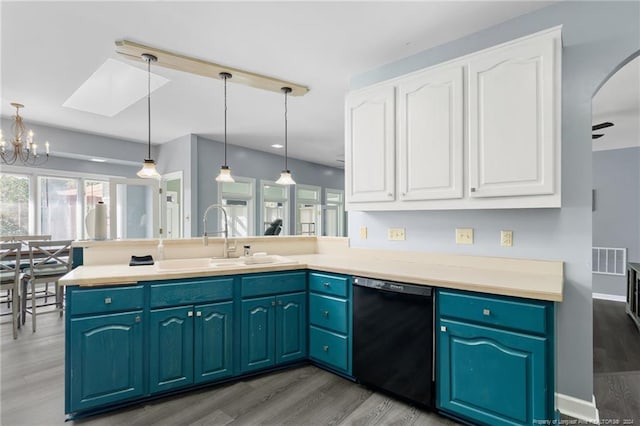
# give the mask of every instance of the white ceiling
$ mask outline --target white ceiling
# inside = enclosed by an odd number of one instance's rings
[[[343,154],[344,111],[343,100],[352,76],[546,6],[553,2],[528,1],[379,2],[262,2],[1,2],[1,114],[6,117],[12,116],[11,101],[23,102],[25,122],[34,122],[142,142],[146,142],[146,103],[143,99],[111,118],[62,107],[66,99],[108,58],[122,60],[115,52],[114,40],[127,39],[163,49],[307,85],[311,90],[306,96],[289,98],[289,152],[292,157],[340,167],[336,159]],[[171,81],[152,95],[152,143],[162,143],[190,133],[223,140],[222,81],[201,77],[157,67],[151,70]],[[231,78],[228,90],[228,143],[270,152],[283,152],[269,146],[283,141],[283,98],[280,94],[233,84]]]
[[[614,126],[594,132],[605,136],[592,141],[593,151],[608,150],[636,146],[640,146],[640,57],[637,57],[618,71],[601,87],[592,100],[593,125],[606,121],[614,123]]]

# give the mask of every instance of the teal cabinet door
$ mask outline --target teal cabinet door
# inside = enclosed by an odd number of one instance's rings
[[[150,328],[149,341],[150,345],[149,358],[149,380],[151,393],[159,392],[185,386],[193,383],[193,305],[173,308],[151,310],[150,315]]]
[[[261,298],[242,300],[241,348],[241,369],[243,373],[250,371],[266,368],[274,365],[275,361],[275,297],[264,297]]]
[[[233,302],[227,302],[205,305],[196,305],[195,309],[194,369],[195,383],[201,383],[230,376],[233,374],[232,360],[233,328]]]
[[[68,373],[70,389],[70,411],[74,412],[130,399],[143,395],[143,335],[142,310],[118,314],[111,314],[71,319],[68,334],[70,340],[69,369]]]
[[[546,377],[546,354],[548,342],[546,338],[450,320],[440,319],[438,326],[438,375],[436,381],[438,385],[438,404],[439,408],[473,420],[478,423],[496,426],[503,425],[534,425],[537,421],[546,420],[548,416],[547,398],[548,384]]]
[[[306,293],[295,293],[276,297],[276,363],[282,363],[305,358],[307,354]]]

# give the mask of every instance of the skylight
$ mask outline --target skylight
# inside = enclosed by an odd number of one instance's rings
[[[112,117],[147,95],[147,71],[113,59],[107,59],[62,105],[66,107],[110,117]],[[151,74],[151,88],[152,92],[166,84],[170,80],[155,74]]]

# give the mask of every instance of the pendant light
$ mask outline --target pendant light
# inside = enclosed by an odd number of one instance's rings
[[[284,102],[285,110],[284,119],[285,127],[285,141],[284,146],[285,150],[284,163],[284,170],[282,170],[280,177],[276,182],[276,184],[283,185],[295,185],[296,183],[292,178],[290,170],[288,170],[287,157],[288,157],[287,130],[287,95],[293,90],[289,87],[282,87],[281,90],[285,96],[285,104]]]
[[[215,178],[217,182],[224,182],[231,183],[236,182],[231,175],[231,171],[227,164],[227,80],[233,76],[229,73],[225,72],[221,72],[219,75],[224,81],[224,164],[221,166],[219,175]]]
[[[139,178],[150,178],[159,179],[160,176],[156,169],[156,163],[151,157],[151,113],[150,94],[151,90],[150,85],[151,76],[150,69],[151,62],[156,62],[158,57],[145,53],[140,56],[147,62],[148,80],[148,92],[147,96],[148,116],[148,157],[144,159],[144,163],[142,169],[136,173]]]

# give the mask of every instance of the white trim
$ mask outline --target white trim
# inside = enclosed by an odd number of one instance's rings
[[[626,303],[626,296],[622,295],[613,295],[601,293],[592,293],[592,298],[595,299],[606,300],[620,302]]]
[[[569,396],[564,394],[556,393],[556,407],[561,413],[577,419],[586,421],[590,423],[599,424],[599,412],[596,406],[595,396],[592,396],[592,400],[591,402]]]

